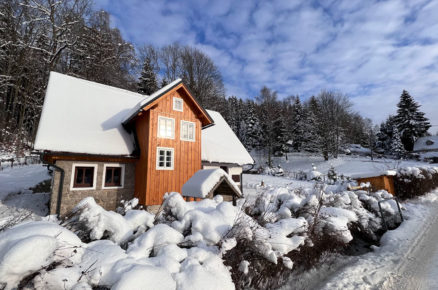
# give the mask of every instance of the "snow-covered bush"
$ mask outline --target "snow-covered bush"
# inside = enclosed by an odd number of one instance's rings
[[[76,235],[68,230],[54,223],[41,221],[39,222],[30,222],[18,225],[5,231],[0,234],[0,285],[3,284],[5,289],[15,289],[21,282],[20,286],[24,287],[34,274],[53,265],[64,268],[80,261],[83,252],[82,243]]]
[[[92,241],[107,238],[118,244],[122,244],[129,241],[137,235],[144,233],[146,229],[155,226],[153,224],[155,216],[143,210],[132,210],[130,206],[124,208],[125,214],[124,216],[112,211],[107,211],[97,204],[91,196],[82,200],[73,210],[67,221],[63,225],[75,232],[85,241]],[[129,205],[137,203],[133,201]]]
[[[138,289],[142,287],[158,289],[210,289],[259,288],[280,286],[290,274],[291,270],[313,267],[324,253],[339,251],[352,242],[358,231],[374,242],[382,229],[381,220],[377,214],[379,200],[386,197],[387,193],[382,191],[368,196],[365,192],[341,191],[333,194],[320,184],[314,188],[294,189],[279,187],[268,187],[258,198],[240,202],[240,206],[233,206],[231,202],[224,202],[221,196],[196,202],[186,202],[179,193],[166,194],[160,215],[154,216],[144,211],[132,209],[136,201],[125,207],[125,215],[103,209],[91,198],[86,198],[78,204],[66,226],[77,232],[79,224],[82,240],[72,231],[51,222],[30,223],[11,228],[0,234],[0,282],[7,283],[7,289],[26,284],[30,287],[57,289],[89,289],[100,287],[115,289]],[[389,218],[395,211],[392,204],[384,206],[385,213]]]
[[[428,166],[424,166],[422,167],[405,167],[398,169],[397,174],[395,177],[394,182],[395,189],[397,196],[401,199],[406,199],[415,197],[423,195],[438,187],[438,167]]]

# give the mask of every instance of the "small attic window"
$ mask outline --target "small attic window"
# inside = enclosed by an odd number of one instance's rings
[[[434,144],[434,141],[433,141],[429,139],[428,141],[427,139],[426,143],[425,141],[426,145],[430,146]]]
[[[183,110],[183,99],[181,98],[174,97],[173,100],[173,110],[182,112]]]

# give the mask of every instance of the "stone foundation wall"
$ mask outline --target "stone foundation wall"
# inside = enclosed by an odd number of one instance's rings
[[[120,200],[129,200],[134,197],[135,177],[135,163],[115,163],[107,162],[85,161],[68,161],[58,160],[55,164],[65,170],[62,195],[61,208],[60,215],[63,216],[73,209],[76,204],[83,199],[90,196],[94,198],[98,204],[108,210],[115,210],[120,204]],[[72,189],[73,164],[78,165],[84,164],[89,165],[97,165],[96,179],[95,189]],[[124,183],[123,188],[117,188],[111,189],[103,188],[104,168],[105,164],[109,165],[112,164],[114,165],[123,164],[125,168],[124,173]],[[59,171],[54,171],[52,183],[52,187],[50,205],[50,214],[56,214],[57,201],[58,197],[58,191],[61,174]]]

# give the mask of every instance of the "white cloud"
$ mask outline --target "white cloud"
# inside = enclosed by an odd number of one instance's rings
[[[112,12],[114,20],[125,36],[137,44],[148,43],[162,45],[176,41],[194,45],[207,53],[221,69],[228,94],[244,97],[255,96],[262,86],[266,85],[279,92],[279,96],[297,94],[307,97],[324,89],[334,89],[351,96],[357,110],[378,123],[396,110],[395,106],[403,89],[407,90],[422,104],[422,108],[434,124],[438,125],[438,74],[436,67],[438,56],[438,39],[437,28],[438,2],[425,0],[411,1],[394,0],[388,1],[333,0],[320,3],[305,1],[262,1],[258,3],[249,0],[235,1],[230,0],[152,1],[128,0],[110,4],[107,0],[98,0],[97,5]]]

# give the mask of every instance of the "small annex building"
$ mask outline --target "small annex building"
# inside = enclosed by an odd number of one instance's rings
[[[207,110],[214,121],[214,125],[202,130],[202,147],[201,152],[203,169],[211,169],[220,168],[230,175],[232,179],[242,191],[242,179],[243,165],[250,164],[254,164],[254,161],[243,145],[220,113]]]
[[[352,179],[356,180],[359,185],[363,183],[367,183],[369,182],[373,191],[381,190],[385,190],[389,193],[395,195],[394,178],[396,174],[396,170],[387,170],[379,172],[379,171],[364,173],[355,174],[350,176]]]
[[[434,163],[438,163],[438,136],[424,136],[426,137],[422,137],[418,138],[414,144],[413,152],[419,154],[421,159],[426,161],[430,161]]]
[[[101,205],[107,209],[115,209],[121,201],[137,197],[142,205],[161,205],[165,192],[181,192],[184,184],[198,171],[208,166],[225,166],[231,176],[238,175],[241,182],[242,165],[246,163],[251,164],[253,160],[219,113],[205,110],[197,101],[180,79],[173,82],[149,96],[57,73],[51,71],[34,147],[41,155],[44,162],[54,170],[50,206],[50,213],[64,215],[85,197],[92,196]]]
[[[182,189],[182,193],[183,197],[196,199],[212,198],[217,195],[221,195],[225,201],[233,201],[234,205],[237,199],[243,197],[239,187],[223,169],[219,168],[212,168],[210,169],[203,169],[196,172],[184,185]]]

